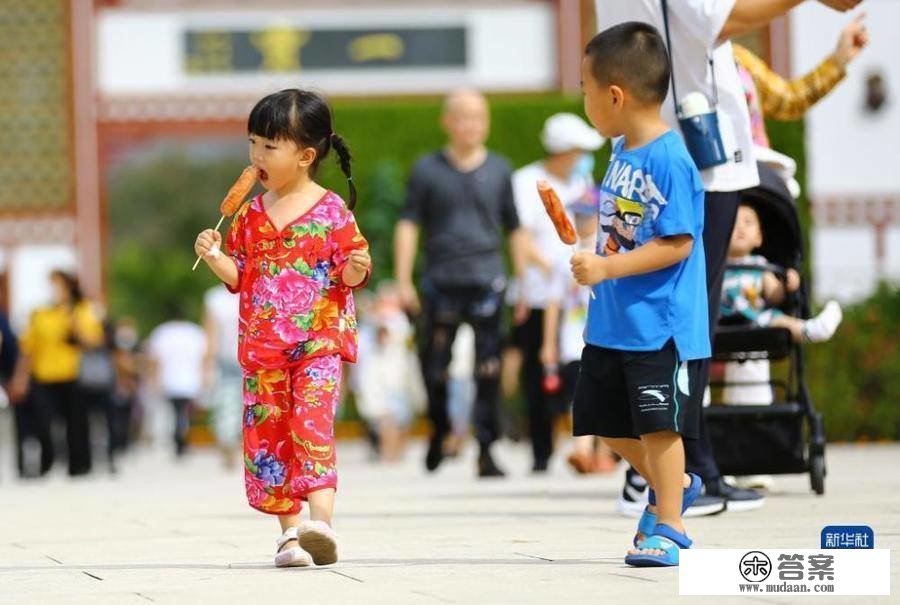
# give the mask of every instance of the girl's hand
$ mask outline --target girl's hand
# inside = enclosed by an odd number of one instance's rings
[[[371,265],[371,258],[367,249],[351,250],[348,260],[348,264],[358,271],[365,275]]]
[[[218,231],[212,229],[208,229],[201,232],[197,237],[195,244],[195,253],[200,257],[207,259],[211,257],[214,258],[218,255],[221,247],[222,237]]]
[[[363,281],[371,265],[371,258],[367,249],[352,250],[348,256],[348,260],[342,275],[344,283],[349,286],[354,287]]]

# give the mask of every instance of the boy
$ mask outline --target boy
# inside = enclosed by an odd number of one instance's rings
[[[573,275],[580,284],[592,286],[595,298],[590,301],[581,370],[574,400],[574,435],[597,435],[638,470],[651,486],[650,503],[642,514],[634,544],[624,562],[636,566],[678,566],[678,550],[690,546],[680,515],[700,493],[701,478],[685,474],[682,436],[696,438],[702,389],[699,383],[700,360],[710,356],[703,247],[703,187],[700,176],[681,139],[659,115],[667,93],[671,70],[665,45],[655,27],[630,21],[601,32],[588,44],[581,71],[586,114],[602,136],[617,138],[607,173],[600,186],[597,253],[577,252],[571,261]]]

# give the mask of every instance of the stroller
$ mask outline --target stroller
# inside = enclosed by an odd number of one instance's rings
[[[812,490],[819,495],[824,494],[825,462],[825,435],[822,415],[815,410],[805,381],[803,348],[792,340],[790,332],[784,328],[763,328],[725,322],[717,328],[713,343],[713,361],[739,361],[757,359],[788,360],[787,378],[780,380],[767,380],[775,395],[772,405],[712,405],[704,409],[716,461],[721,472],[728,475],[786,474],[809,473]],[[803,242],[796,204],[780,177],[769,167],[759,164],[760,185],[745,192],[742,202],[751,204],[758,213],[764,241],[758,253],[770,262],[758,268],[774,272],[783,281],[788,268],[800,269],[803,253]],[[802,282],[800,290],[787,296],[781,308],[784,312],[804,319],[810,317],[809,296],[806,284]],[[729,386],[722,382],[712,382],[711,387]]]

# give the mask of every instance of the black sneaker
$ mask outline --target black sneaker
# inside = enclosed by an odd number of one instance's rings
[[[434,472],[440,465],[443,459],[443,437],[437,435],[433,435],[430,440],[428,449],[425,461],[425,465],[428,472]]]
[[[626,481],[617,503],[617,511],[624,515],[634,517],[640,516],[647,504],[648,491],[646,482],[638,472],[629,467],[626,473]],[[726,510],[726,499],[720,496],[706,495],[700,494],[692,505],[684,512],[683,517],[695,517],[719,514]]]
[[[489,451],[485,451],[480,454],[478,462],[478,476],[481,478],[498,478],[505,477],[505,472],[498,467],[494,461]]]
[[[764,505],[765,499],[763,495],[756,490],[736,488],[728,484],[720,477],[717,481],[705,482],[705,494],[725,498],[726,502],[727,510],[731,512],[741,512],[753,510],[760,508]]]
[[[724,512],[728,506],[725,498],[718,496],[714,496],[701,494],[695,500],[690,507],[687,508],[683,514],[683,517],[696,517],[714,515]]]
[[[535,460],[532,467],[532,473],[541,474],[548,472],[549,461],[546,459],[542,459],[540,460]]]
[[[647,484],[643,477],[636,471],[630,467],[626,471],[624,487],[617,501],[616,508],[619,513],[631,517],[636,517],[642,514],[647,504],[648,493]]]

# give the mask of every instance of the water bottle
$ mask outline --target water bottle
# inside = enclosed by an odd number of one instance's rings
[[[552,395],[558,393],[561,388],[561,380],[559,374],[558,364],[545,364],[544,368],[542,384],[542,389],[544,393]]]

